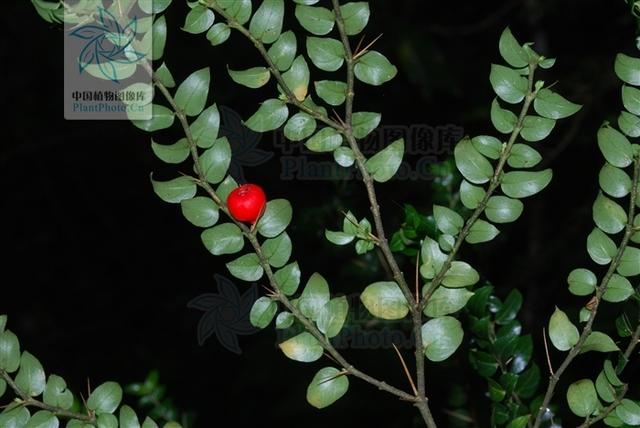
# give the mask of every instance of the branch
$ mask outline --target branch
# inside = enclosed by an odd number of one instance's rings
[[[460,248],[473,226],[485,210],[488,201],[501,184],[503,171],[512,149],[522,129],[524,120],[527,114],[531,104],[537,95],[537,89],[534,88],[534,74],[536,67],[536,63],[529,63],[528,87],[526,96],[515,126],[505,147],[502,152],[486,193],[460,232],[451,251],[442,267],[432,281],[426,291],[420,306],[423,309],[434,292],[440,285],[447,271],[448,271]]]
[[[629,217],[627,223],[624,236],[617,252],[600,284],[596,290],[594,302],[589,319],[583,329],[577,343],[569,352],[555,373],[551,375],[547,389],[542,403],[539,409],[533,428],[538,428],[542,421],[542,417],[547,409],[554,394],[559,379],[575,358],[580,352],[587,338],[592,331],[592,327],[596,317],[599,304],[602,296],[606,290],[610,280],[620,264],[623,254],[630,240],[631,236],[635,233],[633,224],[636,206],[636,202],[639,196],[640,168],[640,155],[634,156],[634,165],[633,182],[629,204],[628,213]],[[637,344],[637,339],[635,343],[632,342],[627,349],[629,356]],[[634,339],[640,337],[640,330],[635,330]]]
[[[354,68],[357,61],[354,57],[353,51],[345,28],[345,24],[340,7],[339,0],[332,0],[333,8],[342,43],[344,47],[347,67],[347,89],[345,105],[345,124],[343,132],[351,149],[355,155],[357,167],[360,172],[367,191],[378,239],[378,244],[393,274],[393,278],[399,286],[410,307],[412,318],[415,350],[417,388],[417,399],[416,404],[428,428],[435,428],[436,424],[431,413],[426,396],[425,373],[425,360],[422,339],[422,311],[407,282],[390,248],[386,237],[379,205],[375,189],[374,182],[365,165],[366,159],[359,147],[353,133],[353,126],[352,119],[355,94],[355,77]]]
[[[620,392],[613,402],[608,406],[604,409],[601,412],[598,416],[592,419],[588,419],[583,422],[578,428],[586,428],[593,425],[607,417],[621,402],[624,398],[628,390],[628,385],[624,384]]]
[[[295,307],[285,294],[281,292],[268,261],[254,231],[243,223],[237,221],[230,216],[226,204],[207,181],[199,166],[199,156],[196,142],[191,133],[187,117],[181,110],[168,90],[159,80],[154,77],[154,84],[160,91],[175,112],[181,124],[191,150],[192,157],[198,177],[197,182],[220,208],[242,231],[253,247],[266,274],[270,284],[275,293],[274,298],[281,302],[304,326],[319,342],[324,349],[350,374],[367,382],[404,400],[415,402],[416,398],[414,396],[374,378],[360,371],[350,364],[333,346],[330,342],[315,325],[315,324],[301,313],[299,309]]]
[[[36,399],[31,397],[19,388],[19,387],[11,377],[5,370],[0,369],[0,378],[4,380],[19,398],[17,401],[19,406],[33,407],[49,411],[56,416],[59,416],[68,419],[76,419],[92,425],[97,426],[96,416],[91,413],[85,414],[73,412],[59,407],[49,405]]]
[[[342,130],[342,126],[337,122],[305,105],[299,100],[288,86],[284,80],[281,73],[274,63],[262,41],[253,36],[249,30],[241,24],[232,16],[227,13],[223,8],[219,6],[216,0],[208,0],[204,2],[206,6],[212,9],[226,20],[229,27],[237,30],[253,43],[267,64],[270,72],[274,77],[285,94],[287,102],[295,106],[299,109],[329,126],[338,130]]]

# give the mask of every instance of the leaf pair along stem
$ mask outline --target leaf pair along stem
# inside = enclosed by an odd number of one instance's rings
[[[15,401],[16,403],[14,407],[20,406],[37,408],[43,410],[50,411],[53,415],[69,419],[75,419],[94,426],[97,426],[97,420],[93,412],[83,413],[74,412],[55,406],[49,405],[30,396],[22,390],[8,373],[4,370],[0,368],[0,379],[5,381],[8,386],[12,389],[17,397]]]
[[[550,376],[548,385],[545,394],[532,428],[538,428],[555,392],[561,376],[580,353],[591,331],[596,318],[599,305],[613,275],[619,267],[624,253],[634,233],[637,233],[633,223],[636,210],[636,204],[640,195],[640,154],[635,154],[634,159],[634,164],[633,178],[628,211],[628,218],[623,237],[619,247],[606,273],[598,286],[590,309],[591,313],[580,335],[577,343],[571,348],[559,367]],[[580,427],[587,427],[606,417],[624,397],[626,390],[626,386],[617,397],[615,401],[609,406],[597,417],[593,419],[587,419]],[[627,348],[623,355],[624,361],[628,360],[640,340],[640,324],[635,331]]]

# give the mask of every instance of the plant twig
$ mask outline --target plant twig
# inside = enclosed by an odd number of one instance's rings
[[[92,425],[97,426],[96,416],[91,413],[86,414],[73,412],[56,406],[52,406],[31,397],[19,388],[19,387],[11,377],[5,370],[0,369],[0,378],[3,379],[19,398],[18,405],[37,408],[48,411],[57,416],[67,419],[75,419]]]
[[[636,204],[639,194],[640,168],[640,156],[636,155],[634,158],[634,168],[632,186],[628,211],[628,219],[624,235],[617,252],[610,265],[605,275],[596,290],[594,302],[591,308],[591,313],[580,335],[578,342],[571,349],[555,373],[550,376],[549,383],[541,405],[537,414],[533,428],[538,428],[542,421],[542,417],[549,405],[561,376],[580,352],[587,338],[590,334],[597,314],[599,304],[602,296],[606,290],[610,280],[620,264],[623,254],[633,234],[633,226]],[[634,350],[632,347],[630,353]]]
[[[403,367],[403,369],[412,389],[414,393],[414,395],[418,396],[418,392],[410,372],[405,361],[395,343],[391,343],[400,360]]]
[[[500,185],[502,181],[504,167],[511,153],[512,148],[518,138],[522,129],[524,120],[533,101],[537,95],[537,91],[534,87],[534,73],[537,66],[535,63],[530,63],[529,68],[528,83],[528,87],[521,110],[516,123],[507,143],[504,148],[501,154],[488,188],[484,196],[458,235],[453,247],[442,267],[431,282],[424,295],[420,307],[424,308],[432,295],[442,282],[444,276],[449,269],[464,241],[470,232],[473,226],[483,213],[490,198]]]
[[[606,418],[621,402],[624,398],[628,390],[628,385],[624,384],[620,392],[612,403],[601,411],[596,417],[587,419],[577,428],[586,428],[593,425],[602,420]]]

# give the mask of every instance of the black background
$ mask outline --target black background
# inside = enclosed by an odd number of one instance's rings
[[[204,292],[215,292],[214,273],[227,275],[223,259],[211,257],[201,245],[198,231],[183,219],[178,208],[161,202],[151,191],[149,172],[168,178],[176,171],[161,164],[150,151],[149,137],[126,122],[65,122],[62,109],[63,74],[61,30],[42,21],[27,0],[5,3],[2,24],[3,133],[0,160],[2,247],[0,312],[9,314],[9,327],[20,336],[23,346],[40,358],[47,370],[65,376],[75,391],[84,391],[87,377],[95,385],[108,379],[126,383],[144,378],[148,370],[157,369],[180,409],[198,413],[197,427],[216,426],[223,418],[238,426],[281,423],[287,426],[366,425],[393,427],[421,426],[416,412],[405,404],[353,378],[348,396],[321,412],[305,403],[306,385],[322,363],[302,364],[289,361],[275,348],[276,337],[272,327],[259,334],[240,337],[241,357],[227,350],[212,338],[199,347],[196,332],[201,312],[187,308],[187,302]],[[579,115],[558,125],[551,137],[538,145],[556,174],[545,193],[526,201],[525,215],[491,244],[465,250],[464,259],[472,261],[503,295],[514,286],[526,295],[521,320],[540,346],[541,330],[556,303],[576,313],[579,301],[564,290],[566,274],[576,266],[590,266],[584,243],[592,225],[590,209],[597,192],[597,173],[602,163],[594,135],[604,119],[614,121],[620,109],[619,84],[613,72],[613,59],[618,50],[634,54],[635,25],[624,2],[523,0],[439,2],[411,0],[372,0],[372,19],[365,32],[368,39],[384,33],[377,45],[401,70],[395,80],[379,89],[358,84],[356,110],[382,111],[385,125],[457,125],[470,135],[492,132],[487,113],[493,96],[488,80],[490,62],[498,62],[497,40],[507,24],[521,41],[534,41],[538,52],[558,58],[556,67],[542,76],[569,99],[587,105]],[[247,180],[262,184],[270,198],[287,197],[295,208],[291,233],[304,278],[317,270],[327,277],[334,291],[356,292],[379,274],[375,258],[357,258],[351,249],[337,250],[322,238],[324,227],[337,228],[340,208],[367,215],[367,202],[360,182],[296,181],[280,179],[282,149],[273,144],[277,137],[264,134],[257,148],[275,154],[268,162],[244,170]],[[255,92],[231,83],[224,65],[238,69],[262,64],[250,44],[236,33],[223,47],[211,48],[203,35],[195,36],[179,31],[188,7],[177,0],[168,13],[169,39],[165,59],[178,81],[202,66],[212,67],[212,99],[246,118],[256,110],[258,102],[275,94],[274,84]],[[388,231],[396,230],[402,218],[402,204],[408,201],[427,213],[432,204],[427,181],[401,181],[378,186]],[[434,409],[446,408],[451,384],[468,381],[464,352],[458,352],[448,364],[428,365],[427,383]],[[347,352],[349,359],[393,384],[408,389],[392,349]],[[487,407],[483,383],[474,381],[472,403],[477,408]],[[162,134],[164,144],[179,136],[178,129]],[[539,346],[535,358],[544,366],[544,355]],[[285,27],[300,29],[291,15]],[[446,416],[436,409],[436,416],[446,427]],[[234,280],[242,293],[248,285]]]

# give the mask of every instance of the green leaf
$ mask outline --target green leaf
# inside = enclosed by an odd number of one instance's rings
[[[475,149],[483,155],[491,159],[498,159],[502,152],[503,144],[496,137],[482,135],[474,137],[471,141]]]
[[[0,369],[1,369],[9,373],[15,372],[19,367],[21,358],[19,341],[15,334],[8,330],[0,333]]]
[[[619,378],[610,360],[605,360],[604,365],[604,372],[606,376],[609,383],[616,387],[619,387],[624,385],[624,384]]]
[[[300,283],[301,276],[301,272],[299,266],[297,262],[294,262],[287,265],[275,272],[274,276],[275,280],[278,285],[280,289],[285,295],[290,296],[296,292],[298,287]]]
[[[10,410],[6,410],[2,413],[0,413],[0,426],[8,428],[24,428],[28,422],[30,418],[29,410],[26,407],[18,406]]]
[[[160,59],[163,55],[166,43],[167,29],[165,16],[159,16],[154,22],[152,28],[152,52],[151,59],[155,61]]]
[[[488,379],[488,391],[489,397],[492,401],[497,402],[502,401],[505,397],[507,393],[505,389],[497,382],[492,379]]]
[[[344,21],[345,31],[347,35],[351,36],[356,35],[363,31],[368,23],[370,16],[370,10],[368,2],[352,2],[340,6],[341,14]]]
[[[524,144],[514,144],[507,160],[508,165],[513,168],[530,168],[536,166],[542,159],[542,155],[535,149]]]
[[[625,111],[622,111],[618,119],[618,125],[621,131],[626,135],[633,138],[636,138],[640,136],[640,117],[632,114]]]
[[[475,294],[463,288],[456,288],[438,287],[434,292],[428,301],[424,311],[425,316],[434,318],[455,313],[464,307],[469,299]]]
[[[289,113],[288,109],[284,101],[276,99],[269,99],[260,105],[259,110],[245,122],[245,125],[254,131],[263,133],[275,130],[284,124],[288,117]]]
[[[184,25],[182,28],[184,31],[193,34],[198,34],[203,33],[209,29],[213,25],[215,18],[214,12],[202,5],[198,4],[187,14]]]
[[[210,42],[212,46],[217,46],[222,44],[228,40],[231,34],[231,30],[229,26],[225,23],[219,23],[214,25],[207,31],[206,38]]]
[[[269,239],[264,242],[262,247],[264,256],[266,257],[270,265],[277,268],[283,267],[290,258],[292,250],[292,243],[290,238],[286,232],[284,232],[274,238]]]
[[[0,398],[5,394],[7,386],[6,381],[2,379],[0,379]]]
[[[338,400],[347,392],[349,385],[349,381],[347,376],[338,370],[332,367],[325,367],[317,372],[308,387],[306,397],[308,402],[314,407],[320,409],[326,408]]]
[[[372,176],[375,181],[380,182],[388,182],[396,173],[401,164],[404,153],[404,139],[400,139],[395,141],[366,161],[365,166],[367,170]]]
[[[237,20],[239,24],[243,25],[248,22],[251,17],[252,7],[252,0],[217,0],[218,5],[225,9],[228,14]]]
[[[40,410],[34,414],[24,428],[59,428],[59,422],[56,416],[53,415],[50,411],[44,410]]]
[[[493,376],[496,372],[499,365],[497,361],[496,363],[495,357],[485,352],[474,349],[469,351],[469,361],[472,367],[477,371],[480,376],[485,377],[489,377]]]
[[[355,112],[352,117],[353,135],[358,139],[363,139],[379,126],[381,119],[381,114],[377,113],[369,112]]]
[[[362,240],[358,240],[355,245],[356,253],[360,255],[365,254],[370,251],[372,251],[375,247],[374,243],[371,241]]]
[[[614,242],[603,232],[599,228],[595,228],[588,236],[587,241],[587,250],[593,261],[601,265],[605,265],[611,262],[617,251],[617,248]]]
[[[590,351],[605,352],[610,352],[619,351],[619,348],[609,336],[604,333],[596,331],[592,331],[586,339],[579,353],[585,353]]]
[[[282,75],[284,81],[287,87],[291,90],[298,101],[304,101],[308,93],[310,77],[310,71],[304,56],[300,55],[294,61],[289,71],[288,71]]]
[[[616,415],[625,423],[632,426],[636,426],[640,425],[640,405],[633,401],[628,399],[623,399],[620,404],[616,408]]]
[[[499,234],[499,230],[492,224],[481,219],[478,219],[469,230],[469,233],[465,239],[465,241],[471,244],[475,244],[480,243],[491,241],[493,239]]]
[[[336,71],[341,67],[344,62],[345,55],[344,46],[337,40],[328,38],[308,37],[306,43],[308,55],[316,67],[322,70],[331,72]]]
[[[523,212],[524,206],[522,202],[516,199],[512,199],[505,196],[493,196],[488,199],[485,214],[489,220],[495,223],[508,223],[517,220]]]
[[[317,125],[316,119],[306,113],[300,112],[290,118],[284,128],[285,137],[292,141],[300,141],[309,137],[315,132]]]
[[[620,263],[617,269],[618,273],[626,277],[640,275],[640,249],[633,247],[628,246],[624,251],[621,258]]]
[[[119,422],[120,428],[140,428],[139,420],[137,416],[132,408],[126,405],[125,405],[120,408],[119,417]]]
[[[377,51],[369,51],[357,60],[358,61],[354,68],[355,76],[362,82],[375,86],[379,86],[393,79],[396,75],[398,70],[394,65],[392,65],[386,57]]]
[[[295,318],[290,312],[283,311],[276,318],[276,329],[280,329],[280,330],[289,328],[293,325]]]
[[[527,92],[527,80],[516,71],[510,68],[492,63],[490,75],[490,82],[496,94],[503,100],[509,103],[514,104],[521,102],[524,98]]]
[[[499,42],[499,50],[501,55],[508,64],[516,68],[522,68],[528,66],[529,60],[527,53],[522,47],[522,46],[515,38],[507,26],[502,33]]]
[[[292,220],[292,207],[288,200],[284,199],[275,199],[268,202],[264,213],[259,220],[257,224],[257,231],[263,236],[267,238],[272,238],[277,236],[285,230]]]
[[[322,80],[314,83],[316,92],[320,98],[328,104],[334,106],[339,106],[345,102],[347,89],[347,83],[336,81]]]
[[[199,70],[191,74],[178,88],[174,97],[176,105],[188,116],[197,116],[203,111],[208,97],[210,81],[210,71],[208,67]]]
[[[299,299],[299,309],[305,316],[315,321],[319,317],[323,307],[330,299],[330,293],[327,281],[318,273],[314,273],[308,281]]]
[[[336,245],[345,245],[351,243],[355,239],[354,235],[349,234],[339,231],[335,231],[325,230],[325,236],[328,241]]]
[[[537,116],[526,116],[523,120],[523,126],[520,135],[525,141],[534,142],[541,141],[549,135],[555,126],[556,121],[551,119]]]
[[[173,124],[175,119],[175,115],[173,111],[162,105],[152,104],[152,118],[148,120],[131,120],[134,126],[146,132],[153,132],[171,127]]]
[[[631,86],[623,85],[622,90],[622,99],[624,107],[630,112],[636,115],[640,115],[640,90]]]
[[[340,147],[333,152],[335,161],[342,167],[348,167],[352,166],[355,162],[355,154],[350,148],[346,147]]]
[[[331,152],[341,146],[343,142],[342,134],[338,133],[334,128],[326,127],[319,131],[304,144],[310,150],[314,152]]]
[[[570,385],[567,391],[567,401],[572,412],[580,417],[587,417],[594,413],[600,405],[593,382],[587,379],[583,379]]]
[[[179,203],[184,200],[193,198],[197,191],[197,186],[191,177],[187,177],[185,176],[167,181],[154,181],[151,175],[151,180],[154,191],[162,200],[168,203]]]
[[[556,307],[556,308],[549,321],[548,331],[551,341],[556,348],[561,351],[567,351],[573,347],[578,342],[579,336],[578,329],[571,322],[565,313]]]
[[[158,426],[151,418],[147,417],[146,417],[143,423],[141,428],[158,428]],[[174,422],[169,423],[165,424],[163,428],[171,428],[170,424]],[[172,427],[175,428],[182,428],[177,423],[173,423],[177,426]]]
[[[216,190],[216,192],[221,199],[221,200],[226,201],[229,195],[234,189],[238,187],[238,185],[231,175],[229,175],[220,184]]]
[[[493,100],[491,108],[491,113],[490,115],[492,124],[500,133],[507,134],[511,133],[514,129],[517,122],[517,118],[515,114],[508,110],[501,108],[497,98]]]
[[[376,282],[366,287],[360,296],[360,299],[368,311],[376,317],[388,320],[395,320],[404,318],[408,314],[409,310],[408,303],[396,282]]]
[[[501,184],[501,189],[504,194],[512,198],[525,198],[536,194],[546,188],[552,178],[553,174],[551,169],[544,169],[546,170],[532,172],[514,171],[506,173],[503,177]]]
[[[98,413],[114,413],[122,401],[123,391],[119,384],[115,382],[105,382],[93,390],[87,401],[87,408]]]
[[[525,416],[521,416],[514,419],[508,424],[506,428],[524,428],[528,426],[529,421],[531,417],[531,415],[523,415]]]
[[[270,71],[265,67],[255,67],[244,70],[233,70],[227,67],[227,71],[234,82],[253,89],[259,88],[267,84],[270,79],[271,75]]]
[[[154,77],[167,88],[171,88],[175,87],[175,82],[173,77],[170,71],[164,62],[158,69],[154,71]]]
[[[569,285],[569,289],[572,294],[579,296],[584,296],[592,294],[595,290],[597,283],[597,276],[588,269],[580,268],[579,269],[575,269],[568,275],[567,281]]]
[[[464,224],[464,219],[456,212],[446,207],[434,205],[433,211],[436,224],[439,230],[446,234],[457,235]]]
[[[582,107],[582,106],[569,101],[560,95],[548,89],[544,88],[537,93],[533,103],[535,111],[542,117],[555,120],[568,117],[578,112]]]
[[[275,42],[279,37],[282,30],[284,14],[284,0],[264,0],[253,16],[250,23],[249,29],[252,35],[264,43],[269,44]]]
[[[630,141],[621,133],[608,125],[600,128],[597,135],[598,143],[599,147],[607,161],[612,165],[621,168],[625,168],[633,162],[633,151]]]
[[[312,362],[317,360],[322,357],[324,350],[320,343],[309,332],[304,332],[283,342],[278,345],[285,355],[292,360],[302,362]]]
[[[244,237],[239,227],[232,223],[225,223],[203,231],[201,234],[201,238],[202,242],[209,252],[214,255],[233,254],[241,251],[244,246]]]
[[[420,271],[421,275],[428,279],[432,279],[440,270],[444,264],[448,256],[442,252],[437,242],[436,242],[427,236],[422,243],[421,248],[421,259],[423,264],[420,267]]]
[[[437,362],[444,361],[455,352],[462,342],[464,332],[460,323],[457,319],[449,316],[442,317],[431,319],[422,326],[422,337],[425,355],[430,361]]]
[[[278,70],[285,71],[289,69],[295,58],[297,50],[297,40],[295,35],[292,31],[288,31],[281,34],[276,42],[268,49],[268,55],[276,66]]]
[[[465,178],[470,182],[474,184],[482,184],[488,182],[492,177],[494,172],[491,163],[480,153],[476,149],[469,138],[465,136],[455,147],[454,152],[455,162],[458,169]]]
[[[605,402],[611,402],[615,401],[615,391],[608,381],[603,370],[598,376],[596,380],[595,387],[598,394]]]
[[[250,321],[253,326],[257,328],[264,329],[270,324],[278,309],[276,302],[265,296],[258,298],[253,305],[250,312]]]
[[[190,154],[190,148],[186,138],[181,138],[178,142],[171,145],[164,145],[158,144],[152,141],[151,146],[154,153],[159,159],[167,163],[174,164],[179,164],[186,160]]]
[[[607,162],[600,171],[599,176],[599,184],[603,191],[611,196],[618,198],[624,197],[630,193],[632,186],[632,180],[624,170],[614,167]]]
[[[231,147],[226,137],[222,137],[215,142],[213,146],[201,154],[199,159],[200,171],[209,183],[216,184],[221,182],[225,177],[231,162]]]
[[[24,351],[20,361],[20,369],[15,378],[15,382],[19,389],[30,397],[34,397],[43,393],[46,385],[46,377],[42,365],[33,355],[26,351]]]
[[[610,234],[615,234],[621,231],[625,228],[628,217],[626,211],[618,204],[605,196],[600,192],[593,205],[592,211],[593,213],[593,218],[597,226],[603,231]]]
[[[264,272],[257,255],[253,253],[250,253],[242,256],[226,264],[226,266],[232,275],[237,278],[248,282],[257,281],[261,278]]]
[[[58,407],[69,411],[73,404],[73,394],[67,388],[66,382],[60,376],[54,375],[50,375],[45,387],[43,395],[43,402],[48,405]]]
[[[7,315],[0,315],[0,334],[4,332],[6,327],[7,321]]]
[[[443,285],[454,288],[471,286],[477,283],[480,278],[478,272],[467,263],[459,261],[452,261],[450,267],[445,274],[442,281]]]
[[[624,277],[614,273],[610,279],[602,298],[608,302],[616,303],[625,301],[634,294],[635,290],[629,281]]]
[[[181,203],[181,209],[184,216],[189,222],[198,227],[207,228],[215,225],[219,218],[219,210],[215,202],[208,197],[196,197],[192,199],[183,200]]]
[[[314,7],[303,5],[297,5],[295,11],[295,15],[298,21],[304,29],[315,35],[326,35],[333,29],[335,22],[334,12],[324,7]]]
[[[349,307],[346,296],[341,297],[332,299],[323,306],[320,312],[317,322],[318,329],[329,338],[337,336],[340,332],[347,318]]]
[[[484,189],[480,187],[472,185],[467,180],[462,180],[460,187],[460,198],[464,206],[469,209],[476,209],[481,201],[482,201],[486,193]]]
[[[632,57],[619,53],[616,57],[614,65],[614,69],[617,76],[626,83],[636,86],[640,86],[640,59]]]
[[[513,289],[508,295],[503,304],[501,308],[496,314],[495,319],[497,324],[502,325],[507,324],[515,319],[522,306],[523,298],[521,293],[517,289]]]
[[[220,125],[220,115],[217,106],[214,104],[204,110],[190,126],[192,137],[195,141],[198,147],[205,148],[210,148],[217,141],[219,141],[218,136]]]

